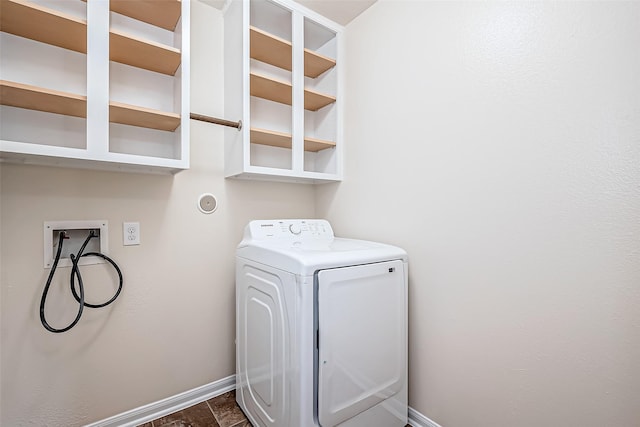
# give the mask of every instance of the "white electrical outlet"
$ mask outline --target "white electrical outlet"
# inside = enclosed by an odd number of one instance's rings
[[[140,245],[140,222],[123,222],[123,245],[127,246],[128,245]]]

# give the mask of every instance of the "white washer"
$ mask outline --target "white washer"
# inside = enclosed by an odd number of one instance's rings
[[[407,423],[407,305],[408,261],[406,252],[396,247],[367,241],[335,238],[330,224],[324,220],[266,220],[249,222],[245,230],[244,237],[237,250],[236,265],[236,338],[237,352],[236,399],[254,427],[404,427]]]

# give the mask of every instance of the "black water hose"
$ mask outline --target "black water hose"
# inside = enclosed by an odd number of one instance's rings
[[[40,304],[40,319],[43,326],[49,331],[53,333],[60,333],[68,331],[78,323],[82,315],[84,307],[97,308],[105,307],[115,301],[121,292],[123,284],[123,277],[121,271],[115,262],[104,254],[93,252],[83,253],[91,238],[98,237],[92,229],[76,255],[72,254],[70,256],[72,263],[72,269],[70,277],[70,285],[73,296],[79,304],[78,312],[74,320],[68,326],[58,329],[53,327],[46,321],[45,314],[45,305],[48,292],[60,258],[62,251],[63,242],[66,236],[64,231],[60,232],[57,252],[51,270],[44,288]],[[91,304],[85,302],[84,286],[81,274],[77,264],[82,256],[97,256],[102,258],[109,262],[114,268],[118,274],[119,278],[119,286],[114,296],[106,302],[101,304]],[[74,279],[77,275],[79,292],[76,292]]]
[[[119,279],[119,285],[117,290],[111,299],[101,304],[92,304],[85,301],[76,293],[74,277],[77,274],[79,283],[80,283],[81,279],[77,262],[73,264],[70,286],[74,297],[78,303],[83,303],[85,307],[94,308],[100,308],[105,307],[114,302],[118,298],[123,286],[123,276],[121,271],[116,263],[112,259],[105,255],[97,252],[89,252],[82,255],[83,256],[97,256],[109,262],[117,272]],[[82,287],[80,284],[80,290],[82,293]]]

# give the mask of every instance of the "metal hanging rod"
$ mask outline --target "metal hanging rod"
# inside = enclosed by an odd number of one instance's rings
[[[190,117],[191,119],[220,125],[237,128],[239,131],[242,127],[242,121],[238,121],[236,122],[218,118],[213,117],[194,113],[190,113]]]

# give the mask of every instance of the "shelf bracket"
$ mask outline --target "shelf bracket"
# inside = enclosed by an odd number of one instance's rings
[[[190,117],[191,119],[205,122],[215,124],[231,127],[238,128],[236,129],[241,130],[242,126],[242,120],[236,122],[218,118],[213,117],[194,113],[190,113]]]

